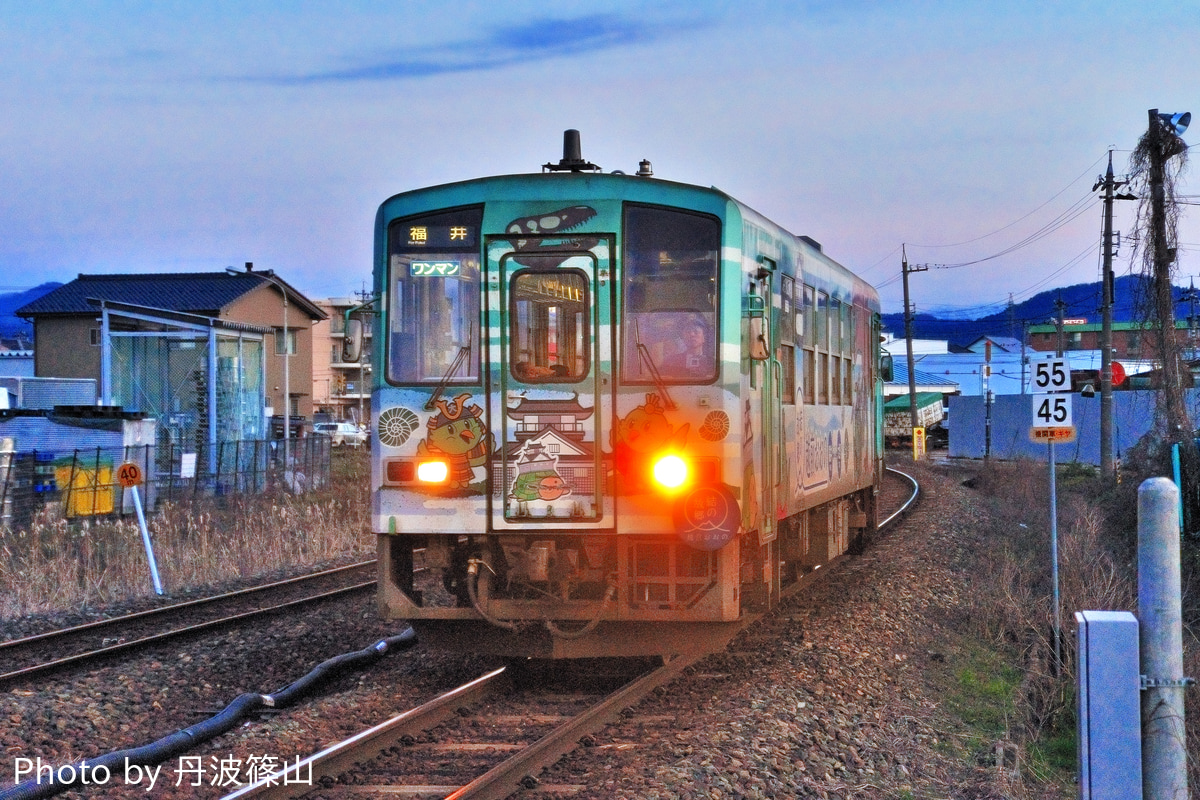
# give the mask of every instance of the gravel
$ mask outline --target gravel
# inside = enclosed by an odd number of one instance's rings
[[[964,599],[975,569],[972,544],[982,529],[978,499],[946,470],[921,469],[923,504],[900,527],[826,575],[734,641],[593,737],[541,776],[541,796],[585,798],[1002,798],[1014,792],[990,763],[990,745],[963,758],[964,731],[942,703],[963,634]],[[11,687],[0,693],[0,787],[12,784],[18,757],[59,765],[152,741],[208,717],[244,691],[276,692],[323,660],[394,634],[401,626],[379,622],[371,598],[328,603],[299,617],[282,617],[159,650],[42,685]],[[164,764],[153,792],[116,774],[106,786],[68,795],[82,797],[218,797],[233,790],[255,767],[304,755],[399,713],[498,665],[494,660],[436,652],[418,648],[383,659],[369,670],[335,679],[321,697],[248,723],[195,750],[202,769],[187,771],[178,762]]]

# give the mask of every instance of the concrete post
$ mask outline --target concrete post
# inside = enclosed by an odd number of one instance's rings
[[[1155,800],[1187,800],[1186,749],[1184,718],[1184,692],[1180,579],[1179,488],[1167,478],[1157,477],[1143,481],[1138,492],[1138,610],[1142,681],[1141,713],[1143,744],[1143,797]]]

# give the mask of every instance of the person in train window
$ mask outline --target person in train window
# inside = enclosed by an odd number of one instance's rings
[[[692,320],[684,325],[681,338],[682,342],[682,349],[666,357],[663,362],[661,369],[664,373],[676,376],[699,375],[711,375],[713,360],[713,348],[710,327],[703,320]]]

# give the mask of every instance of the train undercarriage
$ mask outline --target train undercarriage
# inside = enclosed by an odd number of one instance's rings
[[[717,651],[741,626],[747,617],[773,609],[788,586],[803,575],[860,546],[876,525],[875,494],[870,487],[780,520],[775,537],[762,543],[757,532],[745,533],[715,552],[695,549],[673,535],[579,534],[385,535],[378,536],[379,603],[382,616],[410,621],[426,643],[452,649],[517,657],[556,658],[661,655]]]

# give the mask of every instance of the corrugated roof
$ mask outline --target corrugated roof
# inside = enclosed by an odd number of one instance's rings
[[[913,372],[917,386],[959,386],[957,382],[946,377],[914,368]],[[893,380],[888,382],[888,386],[895,385],[908,386],[908,373],[906,361],[898,358],[893,360]]]
[[[910,395],[906,394],[896,396],[884,404],[884,412],[888,411],[905,410],[910,408]],[[931,392],[917,392],[916,397],[918,409],[934,402],[941,403],[943,396],[941,393]]]
[[[88,300],[93,298],[161,309],[219,317],[222,310],[244,295],[269,282],[266,278],[252,273],[232,275],[224,272],[203,273],[83,275],[16,310],[15,314],[22,317],[41,315],[97,313],[98,308]],[[323,319],[327,316],[309,300],[289,286],[289,299],[315,319]]]

